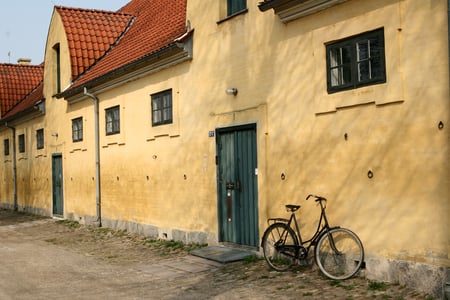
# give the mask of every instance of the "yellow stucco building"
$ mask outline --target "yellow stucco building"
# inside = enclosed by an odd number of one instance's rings
[[[133,0],[116,13],[56,7],[51,20],[46,48],[42,95],[45,99],[45,114],[14,113],[1,118],[0,139],[12,141],[14,135],[25,134],[28,147],[15,158],[2,152],[0,204],[10,208],[16,203],[19,209],[72,219],[88,224],[98,224],[186,242],[225,243],[250,247],[257,251],[269,217],[285,216],[284,204],[302,204],[299,214],[303,232],[313,232],[319,212],[315,204],[304,200],[309,193],[319,194],[328,198],[327,212],[331,223],[355,230],[363,242],[366,256],[364,274],[367,278],[402,283],[439,296],[449,276],[450,255],[449,74],[449,27],[448,2],[444,0],[239,0],[229,1],[177,0],[166,6],[160,1]],[[44,131],[44,146],[37,150],[37,131]]]

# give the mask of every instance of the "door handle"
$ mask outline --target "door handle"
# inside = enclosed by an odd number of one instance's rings
[[[239,179],[237,179],[236,184],[236,188],[240,193],[242,191],[242,187],[241,182]]]
[[[229,189],[227,192],[227,221],[230,222],[232,221],[232,203],[231,192]]]

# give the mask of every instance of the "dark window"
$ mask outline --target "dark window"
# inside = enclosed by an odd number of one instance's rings
[[[327,60],[327,88],[329,93],[356,88],[367,85],[382,83],[386,82],[384,41],[384,29],[380,29],[362,34],[331,43],[326,46]]]
[[[5,139],[4,142],[4,155],[7,156],[8,156],[10,152],[9,139]]]
[[[78,117],[80,118],[73,119],[72,122],[72,138],[73,142],[78,142],[83,140],[83,121],[82,117]]]
[[[56,92],[59,93],[61,92],[61,65],[60,50],[60,46],[61,45],[57,44],[52,48],[54,49],[55,57],[56,71],[55,69],[56,83]]]
[[[25,151],[25,136],[24,134],[20,134],[18,137],[18,143],[19,151],[20,153],[24,153]]]
[[[105,110],[106,130],[106,135],[109,135],[116,134],[120,133],[120,106],[114,106],[116,107],[109,108]]]
[[[40,129],[36,131],[36,137],[37,145],[37,149],[43,149],[44,147],[44,129]]]
[[[237,13],[242,11],[246,9],[247,7],[246,0],[227,0],[227,15],[230,16]]]
[[[152,126],[156,126],[164,124],[169,124],[173,122],[172,113],[172,89],[155,94],[151,95],[152,107]]]

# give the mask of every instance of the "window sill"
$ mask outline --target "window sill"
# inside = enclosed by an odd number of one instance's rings
[[[239,11],[231,15],[227,16],[227,17],[216,22],[217,24],[218,25],[231,19],[232,19],[237,16],[244,14],[248,12],[248,8],[245,9],[240,11]]]

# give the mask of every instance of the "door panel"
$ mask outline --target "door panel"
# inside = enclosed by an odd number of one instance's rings
[[[52,180],[53,202],[53,214],[56,215],[63,216],[64,213],[63,208],[63,183],[62,160],[62,155],[54,154],[52,157]]]
[[[235,127],[227,129],[217,130],[217,137],[218,171],[218,197],[219,227],[219,237],[220,241],[252,246],[258,246],[258,217],[257,177],[256,173],[257,163],[256,138],[256,125],[241,127]]]

